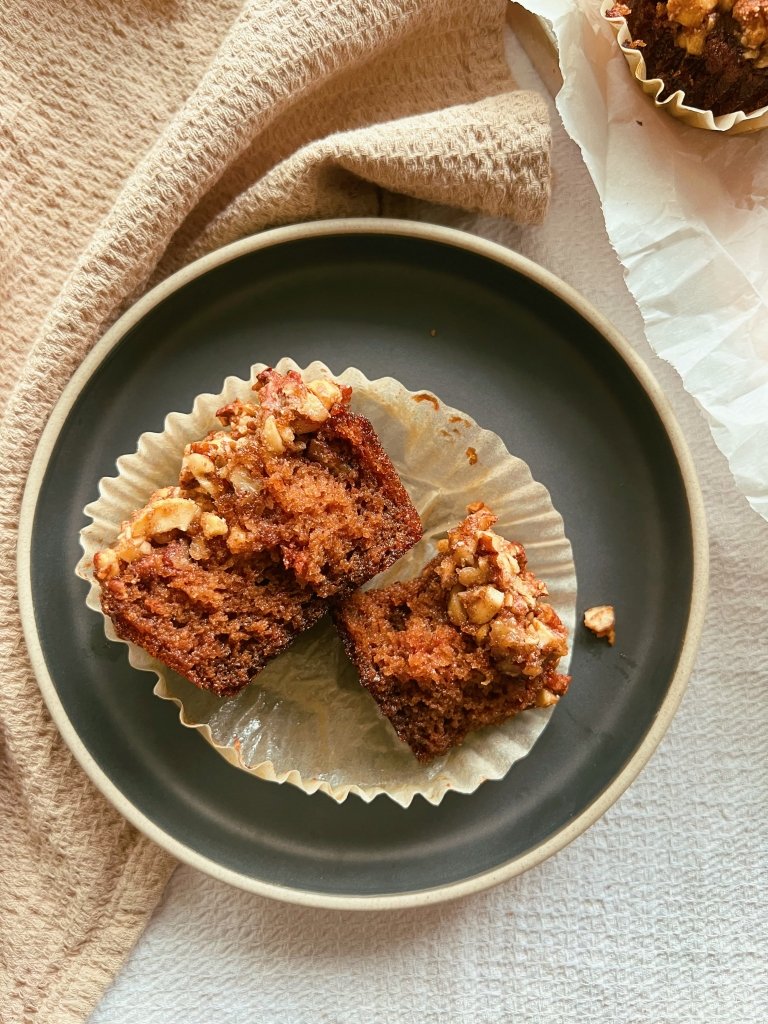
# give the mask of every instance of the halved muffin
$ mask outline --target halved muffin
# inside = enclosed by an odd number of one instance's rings
[[[101,586],[101,604],[121,638],[134,642],[197,685],[224,696],[238,691],[273,657],[326,612],[331,599],[343,597],[394,562],[422,536],[419,516],[368,420],[348,410],[352,389],[325,379],[305,385],[299,373],[264,370],[255,381],[255,402],[236,401],[217,411],[223,428],[186,447],[178,485],[159,491],[123,525],[115,544],[94,556],[95,575]]]
[[[355,594],[341,603],[334,612],[335,623],[363,684],[400,737],[424,763],[460,744],[468,733],[483,726],[498,724],[526,708],[554,705],[567,690],[570,678],[557,672],[558,661],[567,653],[567,630],[552,607],[542,599],[548,595],[545,584],[528,571],[524,546],[508,541],[491,530],[498,518],[480,502],[468,508],[469,515],[438,544],[438,553],[415,579]]]

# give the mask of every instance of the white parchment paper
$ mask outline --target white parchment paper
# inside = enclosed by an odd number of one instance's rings
[[[556,101],[567,131],[579,145],[601,199],[608,235],[625,269],[625,278],[642,314],[649,343],[658,354],[675,366],[685,386],[707,413],[715,441],[728,459],[736,483],[756,511],[768,518],[768,130],[736,137],[690,127],[655,107],[632,76],[610,25],[601,17],[599,0],[523,0],[523,7],[551,22],[558,42],[564,85]]]
[[[368,801],[383,793],[405,807],[418,795],[438,804],[447,791],[472,792],[484,781],[503,777],[514,762],[527,755],[556,708],[527,710],[500,726],[474,732],[463,745],[426,766],[420,765],[378,713],[374,701],[361,686],[328,617],[271,662],[248,688],[225,700],[197,688],[132,643],[127,645],[132,666],[157,674],[156,695],[178,704],[181,724],[195,729],[233,765],[266,780],[292,783],[310,794],[320,790],[341,803],[351,793]],[[499,515],[496,531],[525,545],[531,570],[548,583],[551,601],[572,635],[575,628],[576,579],[571,547],[547,489],[533,480],[526,464],[509,453],[500,438],[426,391],[412,393],[391,377],[371,381],[352,367],[334,377],[354,387],[352,409],[369,417],[421,515],[425,538],[377,580],[375,585],[413,577],[435,553],[434,542],[463,517],[468,503],[482,499]],[[94,552],[113,541],[122,523],[154,490],[177,479],[184,446],[219,426],[214,413],[223,403],[252,396],[250,383],[265,365],[252,366],[250,381],[228,377],[220,394],[198,396],[191,412],[168,414],[162,432],[141,435],[136,453],[118,459],[118,476],[101,480],[99,498],[84,509],[92,521],[80,534],[84,553],[76,572],[91,583],[87,606],[100,612],[99,589],[91,571]],[[306,380],[332,375],[327,367],[317,361],[301,371]],[[281,372],[300,367],[285,358],[276,365]],[[104,629],[110,640],[118,639],[108,618]],[[570,655],[560,663],[566,673]]]

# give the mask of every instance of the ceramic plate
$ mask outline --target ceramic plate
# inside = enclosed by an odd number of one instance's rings
[[[702,624],[707,576],[706,536],[699,492],[687,447],[659,389],[645,367],[611,325],[567,286],[542,269],[501,247],[460,232],[407,222],[351,219],[279,229],[234,244],[184,269],[143,298],[100,341],[68,386],[48,423],[31,470],[21,522],[19,568],[24,632],[43,696],[68,745],[94,782],[128,819],[177,857],[219,878],[265,895],[315,906],[378,908],[422,904],[473,892],[520,873],[557,851],[596,820],[632,781],[669,725],[690,673]],[[573,546],[579,586],[578,608],[607,602],[617,606],[617,642],[613,648],[579,628],[573,639],[573,684],[530,754],[498,782],[487,783],[471,796],[449,794],[437,808],[419,799],[406,810],[381,797],[369,805],[351,797],[343,804],[248,776],[229,765],[195,733],[180,726],[175,707],[152,696],[154,678],[129,667],[125,646],[106,641],[101,618],[85,608],[86,584],[75,576],[84,506],[96,496],[100,477],[113,474],[116,457],[133,450],[142,431],[159,430],[168,411],[189,409],[196,393],[217,390],[226,375],[246,375],[253,362],[273,363],[286,354],[302,365],[319,358],[337,372],[355,364],[370,378],[392,374],[411,390],[430,389],[498,434],[550,491]]]

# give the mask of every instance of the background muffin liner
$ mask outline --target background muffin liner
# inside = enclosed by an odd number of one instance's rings
[[[704,110],[686,105],[684,92],[678,89],[662,101],[658,98],[664,89],[664,82],[658,78],[648,79],[645,61],[641,50],[631,48],[632,35],[624,17],[608,18],[607,13],[615,4],[616,0],[602,0],[601,13],[611,25],[616,33],[619,45],[635,78],[644,92],[652,98],[656,106],[693,127],[734,135],[758,131],[768,126],[768,105],[748,113],[742,111],[716,116],[709,110]]]
[[[263,779],[294,784],[309,794],[321,791],[342,803],[351,792],[368,801],[383,793],[406,808],[417,794],[436,805],[449,790],[470,794],[485,780],[500,778],[531,749],[557,707],[527,710],[500,726],[472,733],[462,746],[426,766],[418,764],[360,684],[328,616],[271,663],[238,695],[222,700],[195,687],[134,644],[126,643],[131,666],[157,675],[155,694],[178,705],[181,724],[196,729],[230,763]],[[277,370],[299,369],[306,381],[330,376],[354,387],[351,409],[370,418],[422,517],[425,533],[423,541],[369,586],[414,577],[435,552],[434,541],[464,517],[467,503],[482,499],[499,515],[498,532],[525,545],[531,570],[547,582],[552,603],[573,636],[575,624],[576,578],[570,543],[547,490],[533,480],[527,465],[509,453],[500,438],[427,392],[412,393],[391,377],[370,381],[354,367],[337,375],[317,361],[302,371],[292,360],[282,359]],[[162,432],[141,435],[137,452],[117,459],[118,476],[100,480],[100,497],[84,509],[91,522],[79,535],[84,553],[75,571],[91,584],[86,605],[101,614],[99,588],[92,574],[92,555],[115,539],[121,523],[158,488],[176,482],[185,445],[219,426],[214,410],[237,397],[252,397],[250,382],[230,376],[219,395],[200,394],[190,413],[169,413]],[[105,635],[119,642],[110,620],[105,617]],[[251,368],[251,381],[266,366],[258,364]],[[560,663],[565,673],[570,655]]]

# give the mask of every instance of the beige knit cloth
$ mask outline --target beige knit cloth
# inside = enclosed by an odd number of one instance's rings
[[[0,298],[2,314],[0,400],[5,411],[0,442],[4,500],[0,528],[0,661],[0,1020],[66,1023],[84,1020],[124,959],[159,899],[174,864],[169,856],[137,833],[104,801],[73,760],[47,715],[31,672],[20,630],[15,589],[15,538],[22,488],[39,433],[66,380],[104,329],[149,283],[213,248],[271,225],[341,215],[377,215],[398,194],[536,223],[546,212],[549,190],[549,134],[544,105],[535,95],[515,91],[501,50],[504,0],[124,0],[0,0]]]

